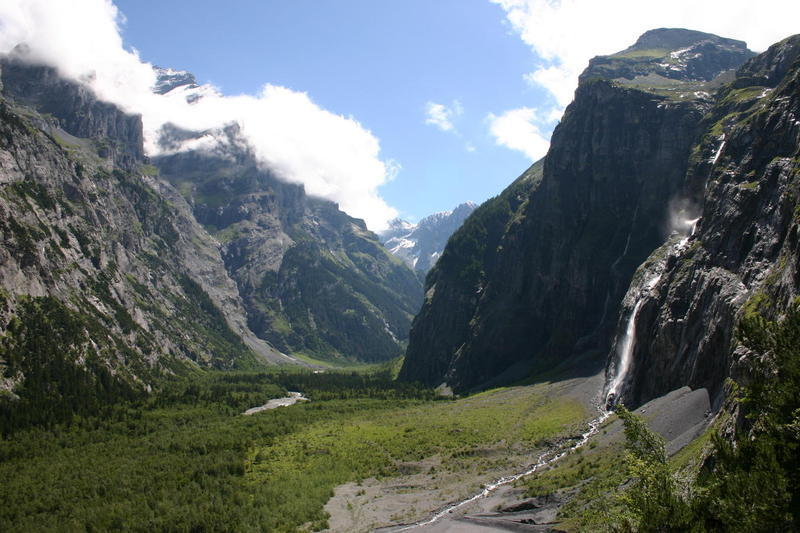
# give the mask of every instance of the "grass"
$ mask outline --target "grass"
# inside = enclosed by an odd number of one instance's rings
[[[299,351],[291,352],[291,356],[303,362],[328,369],[344,370],[362,368],[370,365],[365,364],[363,365],[355,364],[351,361],[338,360],[332,359],[319,359],[305,352]]]
[[[282,490],[283,497],[292,500],[302,494],[314,502],[304,519],[321,525],[325,519],[322,509],[337,485],[371,477],[382,478],[400,475],[409,462],[418,462],[433,457],[439,458],[438,471],[480,473],[500,466],[494,451],[515,448],[533,450],[537,442],[573,430],[588,417],[584,407],[576,402],[555,403],[548,399],[549,385],[535,387],[503,389],[454,401],[411,403],[387,408],[376,403],[373,409],[361,410],[348,417],[324,420],[278,440],[268,446],[255,447],[251,450],[246,479],[253,487],[269,483],[293,489],[290,495]],[[310,403],[300,408],[313,410],[316,406]]]
[[[620,52],[612,55],[609,57],[618,58],[659,58],[666,57],[671,51],[667,49],[643,49],[641,50],[633,50],[625,52]]]
[[[321,420],[351,419],[356,412],[416,405],[431,397],[430,391],[408,387],[393,390],[394,384],[378,376],[364,377],[347,374],[305,375],[282,373],[211,372],[198,374],[189,379],[169,384],[163,391],[143,402],[119,405],[105,418],[76,417],[69,423],[49,429],[30,428],[0,439],[0,531],[293,531],[306,521],[310,495],[301,494],[290,502],[275,494],[293,494],[293,487],[277,477],[257,486],[246,482],[245,470],[254,458],[250,453],[256,444],[264,446],[283,436],[292,435]],[[315,399],[311,404],[273,410],[254,416],[239,416],[247,408],[264,403],[267,399],[285,395],[285,388],[296,387],[299,379],[309,386],[303,389],[311,398],[333,398],[328,401]]]
[[[439,495],[448,501],[504,474],[516,472],[534,460],[543,442],[576,433],[590,415],[580,403],[564,398],[559,384],[504,388],[457,400],[436,400],[433,391],[389,380],[394,361],[345,372],[329,370],[322,374],[283,369],[267,372],[202,372],[166,385],[150,398],[114,407],[107,416],[78,418],[47,430],[34,428],[21,430],[0,441],[0,531],[102,530],[159,531],[290,531],[325,528],[327,517],[323,508],[337,486],[345,482],[422,475],[434,486],[450,483]],[[248,416],[239,416],[244,410],[286,393],[286,389],[303,391],[312,401]]]

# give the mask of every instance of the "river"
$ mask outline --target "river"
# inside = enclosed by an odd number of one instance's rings
[[[303,396],[301,392],[288,391],[289,396],[280,398],[270,399],[266,404],[248,409],[242,414],[247,415],[252,415],[260,412],[266,410],[274,409],[280,407],[284,407],[292,405],[300,401],[309,401],[309,399]]]

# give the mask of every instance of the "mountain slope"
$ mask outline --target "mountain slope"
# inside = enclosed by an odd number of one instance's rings
[[[489,274],[478,284],[469,279],[473,302],[469,316],[450,324],[443,315],[459,303],[449,291],[439,291],[439,285],[454,283],[458,268],[444,280],[429,275],[425,303],[413,326],[402,376],[435,384],[444,381],[462,391],[496,378],[507,381],[523,377],[534,368],[543,370],[566,364],[578,372],[600,367],[612,339],[620,303],[636,268],[665,239],[674,202],[686,196],[684,181],[692,149],[700,131],[700,120],[712,104],[707,80],[717,80],[735,61],[722,61],[710,69],[684,68],[669,78],[660,74],[662,67],[657,61],[642,62],[638,53],[630,57],[610,56],[612,67],[599,69],[610,60],[599,58],[593,60],[553,137],[543,165],[542,180],[513,224],[506,228],[495,251],[461,271],[473,270]],[[744,59],[752,55],[742,43],[710,39],[707,34],[688,32],[689,41],[708,55]],[[663,29],[645,35],[673,48],[659,51],[659,56],[680,56],[687,45],[687,31]],[[630,69],[636,70],[635,85],[625,79]],[[648,77],[648,84],[641,83],[640,75]],[[445,346],[436,337],[448,338]]]
[[[196,366],[224,368],[255,364],[256,355],[233,329],[238,323],[234,309],[237,296],[229,279],[206,291],[210,279],[226,280],[219,255],[214,264],[212,241],[205,234],[182,231],[190,222],[155,190],[141,155],[141,122],[100,101],[77,85],[64,82],[49,68],[29,66],[12,57],[0,61],[3,91],[0,103],[0,256],[1,324],[4,335],[0,344],[4,415],[10,425],[31,421],[57,421],[72,412],[89,412],[117,398],[138,394],[156,384],[162,376],[183,373]],[[38,108],[51,110],[45,115]]]
[[[341,212],[335,204],[306,196],[301,186],[282,183],[257,165],[232,125],[224,130],[233,143],[229,150],[176,152],[153,161],[163,167],[163,174],[144,157],[141,120],[95,98],[83,85],[61,79],[53,68],[29,63],[24,46],[0,61],[0,278],[0,432],[29,424],[62,422],[75,414],[92,414],[120,399],[135,397],[160,385],[166,377],[206,368],[245,368],[264,363],[301,363],[279,351],[303,352],[327,359],[378,361],[399,355],[422,289],[415,274],[387,252],[363,222]],[[174,86],[194,82],[183,73],[167,72]]]
[[[247,147],[242,144],[235,127],[228,127],[225,133],[230,141],[212,153],[197,151],[180,152],[152,159],[163,177],[180,190],[200,223],[219,240],[226,270],[236,283],[247,311],[249,327],[260,337],[284,352],[306,354],[318,359],[335,360],[382,361],[399,355],[421,296],[421,284],[412,271],[389,254],[361,220],[350,217],[331,202],[307,196],[302,186],[283,182],[259,166]]]
[[[437,385],[442,382],[452,356],[463,343],[470,330],[472,320],[477,310],[484,286],[495,274],[497,253],[510,226],[517,224],[531,194],[539,186],[542,176],[543,160],[533,165],[499,195],[478,207],[451,237],[441,257],[428,274],[425,286],[425,300],[412,325],[410,342],[400,377],[410,381],[418,380],[431,385]]]

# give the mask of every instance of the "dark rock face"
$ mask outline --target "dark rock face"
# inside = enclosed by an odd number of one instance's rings
[[[636,322],[636,336],[629,379],[622,400],[636,406],[679,386],[706,387],[719,402],[724,379],[736,371],[737,359],[742,356],[735,342],[735,327],[740,314],[758,312],[775,319],[798,294],[798,197],[800,186],[800,37],[784,40],[743,66],[733,84],[719,92],[717,105],[704,120],[706,132],[696,149],[687,179],[701,195],[702,211],[694,234],[681,244],[674,239],[655,253],[641,271],[629,294],[638,294],[637,284],[659,269],[661,276],[651,291],[646,292]],[[612,350],[609,360],[612,375],[617,351]],[[628,297],[624,317],[637,298]]]
[[[441,257],[426,278],[424,304],[414,319],[405,360],[399,377],[411,381],[418,380],[431,385],[437,385],[443,381],[455,354],[470,335],[473,318],[477,311],[485,285],[496,276],[498,261],[497,251],[503,239],[508,225],[518,218],[532,193],[541,181],[543,161],[539,161],[500,194],[477,208],[451,237]]]
[[[513,225],[509,226],[499,243],[493,276],[481,287],[475,287],[479,301],[470,321],[469,331],[452,353],[444,375],[436,376],[459,389],[473,387],[518,364],[556,365],[576,356],[597,352],[608,340],[619,303],[635,268],[661,242],[668,203],[679,191],[702,109],[693,103],[671,103],[647,93],[622,89],[601,80],[582,86],[553,136],[550,152],[544,162],[542,181]],[[416,323],[409,347],[406,365],[414,364],[413,353],[424,352],[429,339],[416,339]]]
[[[452,238],[438,265],[427,278],[424,307],[415,320],[401,377],[439,385],[443,380],[460,391],[493,381],[513,381],[533,371],[550,371],[557,367],[600,367],[613,337],[620,305],[637,266],[664,241],[670,207],[675,199],[691,197],[698,184],[686,179],[692,149],[702,130],[701,119],[711,106],[709,95],[695,91],[703,83],[752,55],[741,43],[694,32],[659,30],[646,34],[637,46],[668,46],[659,56],[674,54],[684,74],[668,81],[667,88],[636,86],[616,78],[632,67],[636,75],[653,74],[653,61],[641,62],[641,54],[616,54],[612,70],[597,69],[596,60],[584,74],[576,96],[553,135],[550,150],[544,161],[541,183],[513,216],[500,217],[501,227],[487,240],[476,231],[471,244],[455,237],[466,233],[483,205]],[[716,55],[730,60],[701,63],[709,45]],[[677,46],[697,49],[690,58]],[[448,267],[445,257],[461,257]],[[453,291],[457,279],[462,280],[462,289]],[[481,273],[470,278],[470,269]]]

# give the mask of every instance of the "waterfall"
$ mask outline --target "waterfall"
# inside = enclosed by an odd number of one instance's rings
[[[714,156],[711,161],[710,161],[712,165],[716,164],[724,148],[725,144],[725,136],[724,134],[720,136],[720,139],[721,143],[719,146]]]
[[[618,359],[615,376],[610,385],[606,397],[606,402],[608,406],[613,405],[618,397],[621,387],[628,372],[632,358],[632,354],[635,342],[636,326],[636,318],[640,308],[644,300],[640,297],[632,311],[628,319],[626,330],[621,343],[618,346]]]
[[[607,407],[613,406],[617,401],[619,397],[630,369],[635,346],[636,334],[636,325],[637,317],[641,307],[644,302],[646,297],[657,284],[661,278],[661,273],[647,281],[645,288],[641,291],[631,312],[628,318],[624,335],[621,340],[617,345],[617,360],[614,377],[609,385],[606,397],[606,403]]]

